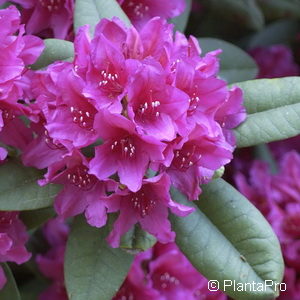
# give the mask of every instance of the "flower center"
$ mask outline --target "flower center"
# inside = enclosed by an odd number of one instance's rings
[[[62,149],[66,148],[61,144],[62,143],[56,142],[50,137],[48,130],[45,130],[44,132],[45,138],[45,142],[50,149],[55,150]]]
[[[92,108],[88,110],[79,109],[73,106],[71,106],[70,109],[71,115],[72,113],[72,118],[73,122],[83,129],[94,131],[93,127],[94,123],[94,118],[96,111],[94,108]]]
[[[149,6],[142,3],[138,1],[130,1],[124,5],[127,6],[128,10],[130,10],[135,16],[139,18],[143,18],[145,14],[149,11]]]
[[[11,109],[3,109],[2,112],[2,116],[4,123],[5,124],[6,124],[11,121],[15,119],[16,117],[16,116]]]
[[[119,76],[114,70],[110,70],[110,64],[108,64],[108,66],[105,71],[104,69],[100,71],[100,80],[98,84],[100,88],[104,90],[108,93],[113,94],[118,94],[122,93],[123,89],[121,84],[119,82]]]
[[[49,12],[56,11],[60,9],[64,1],[65,0],[39,0],[39,4],[40,3],[42,7],[46,8]]]
[[[159,107],[161,103],[160,102],[160,101],[155,100],[157,101],[150,101],[144,102],[142,105],[141,103],[137,109],[137,112],[138,116],[142,119],[146,118],[145,117],[153,119],[153,118],[157,118],[160,116]]]
[[[126,137],[119,140],[117,140],[111,143],[111,148],[112,152],[116,152],[122,156],[124,158],[131,158],[135,157],[136,153],[136,149],[131,138],[130,137]]]
[[[166,272],[160,276],[161,287],[164,289],[169,288],[173,285],[179,285],[180,281],[174,276],[172,276],[167,272]]]
[[[192,95],[192,96],[189,100],[189,107],[187,112],[188,116],[190,116],[197,110],[200,100],[200,98],[196,95],[195,91]]]
[[[67,175],[67,178],[70,183],[84,190],[89,190],[93,187],[96,182],[96,178],[94,175],[88,174],[88,168],[82,165],[70,169]]]
[[[14,212],[0,212],[0,225],[11,225],[13,223],[13,219],[18,219],[18,213]]]
[[[147,197],[151,197],[151,194],[145,193],[145,191],[141,190],[139,192],[131,194],[131,199],[130,199],[135,210],[139,213],[142,218],[146,217],[153,208],[155,207],[156,203],[152,198],[150,199]]]
[[[186,145],[180,150],[176,150],[175,152],[175,156],[173,160],[172,165],[176,167],[177,169],[181,171],[185,171],[189,168],[198,163],[202,155],[200,153],[199,148],[194,145]]]

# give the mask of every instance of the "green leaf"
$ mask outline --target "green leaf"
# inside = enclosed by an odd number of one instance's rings
[[[300,77],[284,77],[286,78],[263,79],[259,79],[242,82],[240,82],[233,84],[239,86],[243,90],[244,94],[244,104],[246,108],[248,114],[253,114],[253,113],[266,111],[270,109],[278,108],[282,106],[287,106],[293,104],[300,103]]]
[[[35,70],[43,68],[56,61],[63,61],[72,60],[74,55],[74,48],[73,43],[68,41],[56,39],[46,39],[44,40],[45,44],[45,48],[41,55],[37,61],[37,62],[30,66],[34,70]]]
[[[55,216],[55,212],[53,208],[51,207],[48,207],[44,208],[27,211],[23,211],[20,213],[20,217],[23,222],[28,230],[33,229],[39,226],[44,223],[51,218]]]
[[[130,229],[125,235],[123,235],[121,240],[120,247],[129,251],[134,254],[144,251],[152,247],[156,242],[156,238],[152,235],[142,230],[138,223]]]
[[[187,201],[185,197],[176,191],[172,192],[173,199],[179,202],[196,208],[195,212],[184,218],[172,216],[173,228],[176,232],[176,243],[191,262],[204,276],[211,280],[219,280],[220,288],[224,290],[224,280],[234,280],[238,283],[250,283],[263,284],[265,280],[271,280],[280,283],[282,279],[284,266],[279,243],[270,226],[258,210],[243,196],[230,185],[221,179],[217,179],[202,187],[203,191],[197,204]],[[229,296],[235,299],[247,299],[251,300],[272,299],[279,294],[270,288],[262,291],[248,289],[242,292],[234,290],[233,286],[228,286],[225,291]]]
[[[7,281],[4,287],[0,291],[0,299],[6,300],[21,300],[18,288],[15,281],[14,277],[9,267],[6,263],[1,263],[1,267],[2,267],[5,273]]]
[[[259,5],[263,12],[266,18],[270,20],[274,19],[290,17],[295,17],[300,18],[300,1],[298,0],[257,0],[258,5]]]
[[[68,240],[65,259],[65,278],[66,286],[70,300],[100,300],[111,300],[114,295],[118,290],[127,274],[134,257],[121,249],[114,249],[109,246],[105,240],[108,232],[107,226],[103,228],[99,229],[89,226],[86,222],[83,217],[77,217],[74,223]]]
[[[237,147],[246,147],[284,139],[300,134],[300,77],[285,77],[287,78],[267,79],[261,79],[239,83],[236,84],[243,89],[244,93],[246,110],[249,114],[245,122],[235,129],[235,133],[237,138]]]
[[[221,17],[229,21],[233,20],[237,20],[240,25],[252,30],[261,30],[264,25],[264,17],[260,9],[257,5],[255,0],[207,0],[206,2],[210,7],[213,12],[217,14]]]
[[[186,4],[186,6],[185,10],[182,14],[177,17],[171,19],[170,22],[171,23],[175,25],[175,26],[174,30],[177,31],[184,32],[186,28],[189,18],[192,6],[192,0],[185,0]]]
[[[237,140],[237,147],[247,147],[269,142],[281,140],[296,136],[300,134],[300,103],[290,105],[277,108],[262,112],[251,114],[247,117],[247,120],[234,130]]]
[[[204,53],[214,50],[218,49],[222,49],[221,55],[219,55],[220,59],[220,72],[219,74],[221,78],[225,79],[228,83],[232,83],[238,81],[242,81],[252,79],[256,77],[258,72],[257,66],[254,60],[244,51],[235,45],[230,43],[223,40],[212,38],[200,38],[198,39],[200,46]]]
[[[117,17],[123,21],[127,25],[131,25],[130,21],[116,0],[76,0],[75,2],[74,25],[74,29],[77,33],[77,29],[82,26],[88,24],[90,25],[90,33],[92,37],[94,34],[95,27],[100,20],[104,18],[112,19],[113,17]]]
[[[253,48],[258,47],[270,46],[276,44],[288,44],[295,39],[296,34],[299,32],[299,23],[295,20],[289,20],[285,19],[274,22],[267,26],[262,30],[256,33],[251,36],[246,38],[246,40],[242,43],[249,49]]]
[[[32,210],[51,206],[54,198],[60,189],[59,185],[50,184],[43,187],[41,187],[37,184],[37,180],[42,178],[43,172],[33,168],[25,167],[15,160],[11,160],[0,166],[0,210],[5,211],[14,210],[18,211],[27,210]]]

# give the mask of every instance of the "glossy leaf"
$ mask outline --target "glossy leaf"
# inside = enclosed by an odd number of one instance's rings
[[[30,67],[35,70],[43,68],[56,61],[59,61],[72,60],[72,59],[74,55],[74,48],[73,43],[68,41],[57,39],[45,39],[44,42],[45,44],[45,48],[41,55],[35,64],[34,64]]]
[[[186,200],[186,198],[177,191],[172,191],[172,197],[177,201],[196,208],[195,212],[184,218],[172,216],[173,228],[176,232],[176,241],[182,251],[197,269],[210,280],[219,280],[220,288],[224,290],[224,280],[234,280],[238,283],[250,283],[263,284],[265,280],[272,280],[279,283],[282,279],[284,266],[279,243],[270,226],[258,210],[243,196],[230,185],[221,179],[217,179],[206,185],[202,186],[203,191],[197,205]],[[235,299],[245,299],[250,300],[271,299],[279,294],[270,287],[263,291],[247,289],[242,292],[234,290],[233,286],[227,286],[225,290],[228,295]]]
[[[243,90],[244,94],[244,104],[247,110],[247,114],[252,114],[258,112],[262,112],[271,109],[298,103],[300,103],[300,77],[284,77],[286,78],[263,79],[257,79],[233,84],[239,86]]]
[[[259,5],[267,19],[273,19],[284,18],[288,16],[291,17],[295,17],[300,18],[300,1],[296,0],[257,0],[258,5]]]
[[[256,30],[262,30],[264,23],[264,17],[260,9],[257,5],[255,0],[221,0],[223,1],[215,0],[207,0],[206,2],[210,7],[212,11],[216,13],[223,18],[229,21],[234,20],[238,20],[239,24],[249,29]]]
[[[42,178],[43,172],[33,168],[25,167],[15,160],[10,160],[1,166],[0,167],[0,210],[5,211],[14,210],[18,211],[27,210],[32,210],[47,207],[53,204],[53,200],[61,187],[58,185],[50,184],[41,188],[37,183],[37,180]]]
[[[134,256],[127,253],[120,248],[116,249],[111,248],[104,239],[108,233],[107,227],[99,229],[89,226],[82,217],[77,217],[72,227],[68,242],[65,259],[65,282],[70,300],[100,300],[111,300],[114,295],[118,290],[126,276],[133,260]]]
[[[289,20],[286,19],[273,22],[267,26],[262,30],[252,35],[242,43],[249,49],[257,47],[261,47],[268,46],[276,44],[287,44],[291,42],[295,37],[299,31],[299,23],[295,20]]]
[[[291,105],[285,106],[266,111],[248,115],[247,120],[235,129],[235,133],[237,140],[237,147],[246,147],[285,139],[296,136],[300,134],[300,103]]]
[[[111,17],[117,17],[123,21],[126,25],[130,25],[130,22],[127,16],[121,8],[116,0],[75,0],[74,27],[76,33],[78,28],[84,25],[89,24],[90,28],[90,33],[92,37],[93,35],[96,24],[103,18],[113,19]]]
[[[171,19],[170,22],[171,23],[175,25],[174,30],[177,31],[184,32],[186,28],[189,18],[191,12],[192,4],[192,0],[185,0],[186,4],[186,6],[185,10],[182,14],[177,17]]]
[[[1,263],[1,266],[3,269],[4,270],[7,281],[5,285],[0,291],[0,299],[6,300],[21,300],[20,294],[13,275],[9,267],[6,263]]]
[[[253,58],[244,51],[238,47],[228,42],[219,39],[211,38],[200,38],[198,39],[200,46],[204,53],[214,50],[218,49],[222,49],[222,53],[219,55],[220,61],[220,71],[219,76],[224,79],[229,83],[253,79],[257,76],[258,70],[257,66]]]
[[[245,103],[246,109],[249,114],[245,122],[235,129],[235,133],[237,138],[237,147],[246,147],[284,139],[300,134],[300,77],[285,77],[287,78],[269,79],[259,79],[245,82],[237,83],[244,91]]]

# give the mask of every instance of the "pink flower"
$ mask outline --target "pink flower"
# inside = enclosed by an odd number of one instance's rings
[[[162,174],[155,177],[143,180],[141,188],[135,193],[128,190],[121,190],[111,196],[106,200],[109,204],[108,212],[114,212],[120,210],[120,214],[117,220],[115,221],[113,230],[109,235],[108,240],[112,247],[118,247],[121,236],[129,230],[132,226],[138,222],[144,230],[155,236],[160,241],[164,243],[173,241],[175,237],[175,233],[171,231],[171,225],[167,217],[168,215],[168,207],[174,213],[181,216],[184,216],[192,212],[192,209],[179,204],[172,201],[169,194],[170,184],[170,179],[166,174]]]
[[[22,91],[21,84],[22,76],[26,71],[25,65],[33,64],[43,49],[43,42],[38,38],[33,36],[27,35],[24,36],[24,26],[20,24],[20,15],[18,10],[13,6],[11,6],[0,11],[0,15],[1,19],[0,24],[1,31],[0,38],[0,66],[1,64],[0,73],[0,87],[1,91],[0,100],[9,100],[11,102],[16,101],[22,97]],[[17,35],[14,34],[18,31]]]
[[[19,212],[0,212],[0,262],[16,262],[17,264],[21,264],[29,260],[32,255],[26,250],[25,245],[28,239],[28,237],[25,226],[19,218]],[[6,281],[5,276],[1,267],[0,268],[0,288],[2,288]]]
[[[48,0],[14,0],[13,2],[21,6],[22,22],[26,23],[26,32],[30,34],[40,35],[41,37],[65,39],[71,29],[73,21],[74,0],[56,0],[52,1]]]
[[[291,51],[287,46],[281,45],[273,45],[269,47],[258,47],[250,50],[249,52],[253,57],[256,61],[259,67],[259,73],[257,78],[270,78],[291,76],[295,76],[299,75],[299,69],[298,65],[294,62],[293,55]]]
[[[188,105],[188,96],[180,90],[171,86],[166,84],[163,71],[160,66],[156,68],[149,65],[141,65],[139,69],[136,72],[131,83],[128,87],[128,94],[127,98],[128,104],[128,115],[136,124],[137,130],[144,134],[154,137],[159,140],[173,140],[185,124],[186,113]]]
[[[207,128],[197,125],[187,138],[179,142],[174,148],[173,158],[170,167],[166,170],[171,177],[172,183],[186,195],[187,195],[190,200],[194,200],[198,198],[200,191],[199,184],[206,182],[212,177],[214,172],[222,166],[230,161],[232,157],[232,148],[226,141],[221,139],[222,136],[219,130],[219,134],[211,134],[207,132]]]
[[[169,18],[176,17],[184,11],[185,7],[185,2],[182,0],[172,0],[174,1],[163,0],[118,0],[122,8],[128,16],[135,27],[140,28],[148,21],[155,16],[159,16],[163,18]]]
[[[254,163],[250,170],[249,184],[244,176],[238,173],[237,178],[237,184],[242,193],[260,209],[272,226],[280,241],[284,259],[286,265],[284,282],[287,284],[287,290],[280,295],[278,299],[296,299],[300,289],[300,283],[298,279],[300,272],[299,255],[300,244],[299,240],[300,234],[300,199],[299,194],[300,190],[299,186],[300,170],[300,156],[296,151],[287,152],[281,159],[280,164],[280,171],[274,175],[269,174],[268,169],[266,164],[258,161]]]
[[[55,208],[57,213],[64,218],[66,218],[77,215],[85,211],[88,205],[92,205],[97,200],[106,195],[106,191],[107,185],[105,181],[100,181],[93,175],[89,174],[88,160],[78,151],[74,150],[72,153],[64,155],[60,161],[52,164],[49,168],[44,180],[40,180],[39,184],[44,185],[50,182],[53,183],[62,184],[64,188],[62,190],[57,196],[55,202]],[[106,210],[104,202],[100,202],[101,205],[98,211],[98,217],[101,223],[99,227],[105,225],[106,221]]]
[[[49,300],[53,299],[62,300],[66,300],[68,299],[64,284],[64,272],[63,268],[64,264],[64,256],[67,238],[69,231],[69,229],[67,225],[63,223],[60,219],[56,218],[49,221],[44,225],[43,229],[43,233],[50,247],[49,251],[42,255],[40,254],[36,256],[36,261],[41,272],[45,276],[52,281],[52,284],[44,291],[39,295],[39,300]]]
[[[136,256],[133,264],[126,279],[117,294],[113,300],[131,299],[171,300],[175,299],[184,300],[184,299],[191,300],[226,300],[227,296],[222,291],[214,292],[209,292],[207,285],[208,281],[196,270],[180,251],[175,243],[163,244],[157,243],[153,248]]]
[[[136,192],[141,188],[142,180],[150,161],[154,161],[163,160],[163,152],[165,145],[159,141],[152,137],[144,135],[140,135],[136,133],[134,124],[122,116],[103,112],[96,117],[96,121],[99,126],[99,132],[101,129],[100,137],[105,140],[104,144],[96,147],[95,158],[90,161],[90,173],[95,175],[98,179],[102,180],[118,172],[121,183],[127,186],[131,191]]]
[[[75,57],[73,62],[55,63],[45,70],[37,72],[33,79],[32,93],[36,100],[31,106],[31,120],[37,124],[31,126],[35,137],[25,150],[22,158],[26,164],[49,168],[42,184],[50,182],[63,184],[64,188],[55,200],[55,209],[64,218],[84,212],[90,225],[100,227],[106,223],[108,213],[119,211],[120,215],[110,236],[111,243],[116,247],[121,236],[135,223],[140,223],[144,229],[156,235],[164,243],[174,239],[167,216],[168,208],[182,215],[187,215],[187,208],[178,208],[170,199],[169,190],[161,188],[161,181],[171,182],[192,200],[197,199],[200,193],[199,184],[209,182],[215,171],[231,160],[235,144],[232,129],[245,119],[245,111],[242,105],[242,92],[238,87],[228,90],[224,81],[217,78],[219,63],[217,57],[219,50],[213,51],[202,57],[200,48],[196,39],[192,37],[188,39],[178,32],[173,39],[173,26],[155,16],[138,32],[134,27],[126,28],[120,20],[114,17],[112,21],[104,19],[96,26],[94,38],[90,39],[87,26],[81,27],[75,39]],[[155,200],[158,204],[146,217],[146,206],[150,207],[142,195],[145,188],[154,190]],[[138,199],[135,209],[128,199],[136,194]],[[150,168],[156,172],[154,179],[145,179]],[[89,153],[88,159],[81,153]],[[157,223],[163,227],[160,233]],[[163,199],[158,201],[161,192]]]

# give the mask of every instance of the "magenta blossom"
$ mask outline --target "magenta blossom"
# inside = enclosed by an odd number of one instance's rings
[[[161,175],[151,178],[143,180],[142,185],[138,192],[132,192],[128,190],[121,190],[108,198],[109,212],[120,211],[120,215],[114,224],[114,227],[108,238],[109,243],[114,247],[118,247],[121,235],[127,232],[132,226],[138,222],[143,229],[155,236],[160,241],[164,243],[174,241],[175,233],[171,231],[171,225],[167,217],[168,215],[168,208],[170,208],[172,212],[180,216],[184,216],[192,212],[192,209],[171,201],[169,190],[171,185],[169,177],[165,174],[161,174]]]
[[[259,67],[259,71],[258,78],[271,78],[291,76],[295,76],[299,75],[299,67],[294,61],[293,55],[291,51],[287,46],[283,45],[273,45],[269,47],[258,47],[250,50],[249,52],[253,57],[256,61]]]
[[[56,218],[49,221],[44,225],[43,230],[44,235],[50,247],[49,251],[42,255],[40,254],[36,256],[36,261],[40,270],[43,275],[52,281],[52,284],[44,291],[39,295],[39,300],[49,300],[53,299],[60,300],[66,300],[68,299],[64,284],[64,272],[63,268],[64,262],[64,256],[68,233],[69,233],[69,229],[67,225],[63,223],[60,219]]]
[[[130,190],[134,192],[138,191],[141,187],[143,177],[146,171],[150,161],[158,161],[164,158],[162,153],[165,147],[163,143],[150,136],[140,135],[136,133],[134,124],[122,116],[113,114],[103,113],[96,117],[99,127],[100,135],[106,142],[102,145],[96,147],[96,152],[95,157],[90,163],[90,173],[102,180],[118,171],[118,173],[121,183],[127,185]]]
[[[185,1],[181,0],[175,0],[171,1],[165,0],[118,0],[122,8],[128,16],[135,27],[140,28],[148,21],[155,16],[159,16],[163,18],[169,18],[176,17],[184,11],[185,7]]]
[[[28,237],[25,226],[19,218],[19,212],[0,212],[0,262],[16,262],[17,264],[21,264],[29,260],[32,255],[26,250],[25,245],[28,239]],[[0,288],[2,288],[6,282],[6,279],[1,266],[0,268]]]
[[[211,292],[208,290],[207,283],[208,281],[197,271],[180,251],[174,243],[164,244],[157,243],[153,248],[136,256],[133,264],[126,279],[117,294],[112,300],[132,299],[163,300],[171,300],[175,299],[182,300],[226,300],[227,296],[222,291]]]
[[[88,25],[80,28],[75,38],[75,59],[71,62],[57,62],[34,74],[32,91],[35,101],[31,106],[31,127],[34,138],[25,149],[22,157],[26,164],[49,169],[42,184],[57,183],[64,185],[56,199],[55,207],[58,214],[65,218],[85,212],[88,223],[97,227],[105,226],[108,213],[119,211],[119,217],[109,238],[114,247],[118,246],[121,236],[136,223],[140,223],[142,227],[163,242],[173,241],[174,237],[168,218],[168,208],[177,214],[186,215],[189,209],[176,204],[170,199],[169,190],[171,183],[192,200],[197,199],[201,191],[198,185],[208,182],[216,171],[231,160],[235,144],[232,129],[245,119],[245,110],[242,106],[242,91],[235,86],[229,91],[225,82],[217,77],[219,65],[218,59],[219,49],[202,56],[198,41],[193,36],[188,39],[178,32],[173,38],[173,26],[155,16],[138,31],[133,27],[126,28],[118,18],[104,19],[96,26],[93,39],[88,35]],[[143,197],[144,189],[153,190],[153,199]],[[156,172],[153,178],[147,179],[149,168]],[[135,208],[130,198],[138,198]],[[157,203],[153,208],[150,204],[151,200]]]
[[[21,6],[22,22],[26,23],[26,32],[30,34],[40,35],[42,37],[53,38],[66,39],[68,34],[71,29],[73,21],[74,0],[13,0],[13,2]],[[0,1],[1,3],[6,1]]]
[[[0,67],[0,88],[1,92],[0,99],[0,142],[18,148],[23,149],[31,139],[31,132],[18,117],[30,114],[30,108],[18,102],[19,99],[29,100],[26,97],[27,93],[24,89],[28,88],[26,74],[28,70],[25,66],[35,62],[43,48],[43,43],[39,38],[28,35],[24,35],[24,26],[20,24],[20,16],[19,12],[13,5],[0,11]],[[5,149],[0,148],[0,160],[5,159],[7,153]]]
[[[258,207],[270,223],[277,235],[281,244],[284,259],[286,266],[284,281],[287,285],[287,291],[282,293],[278,299],[292,299],[299,292],[300,284],[299,278],[300,272],[300,255],[300,245],[299,241],[300,235],[300,188],[299,184],[300,172],[300,156],[296,151],[292,151],[285,154],[280,161],[280,170],[278,174],[272,175],[269,172],[266,164],[262,162],[255,162],[250,170],[249,184],[244,175],[237,174],[237,184],[241,192]]]

